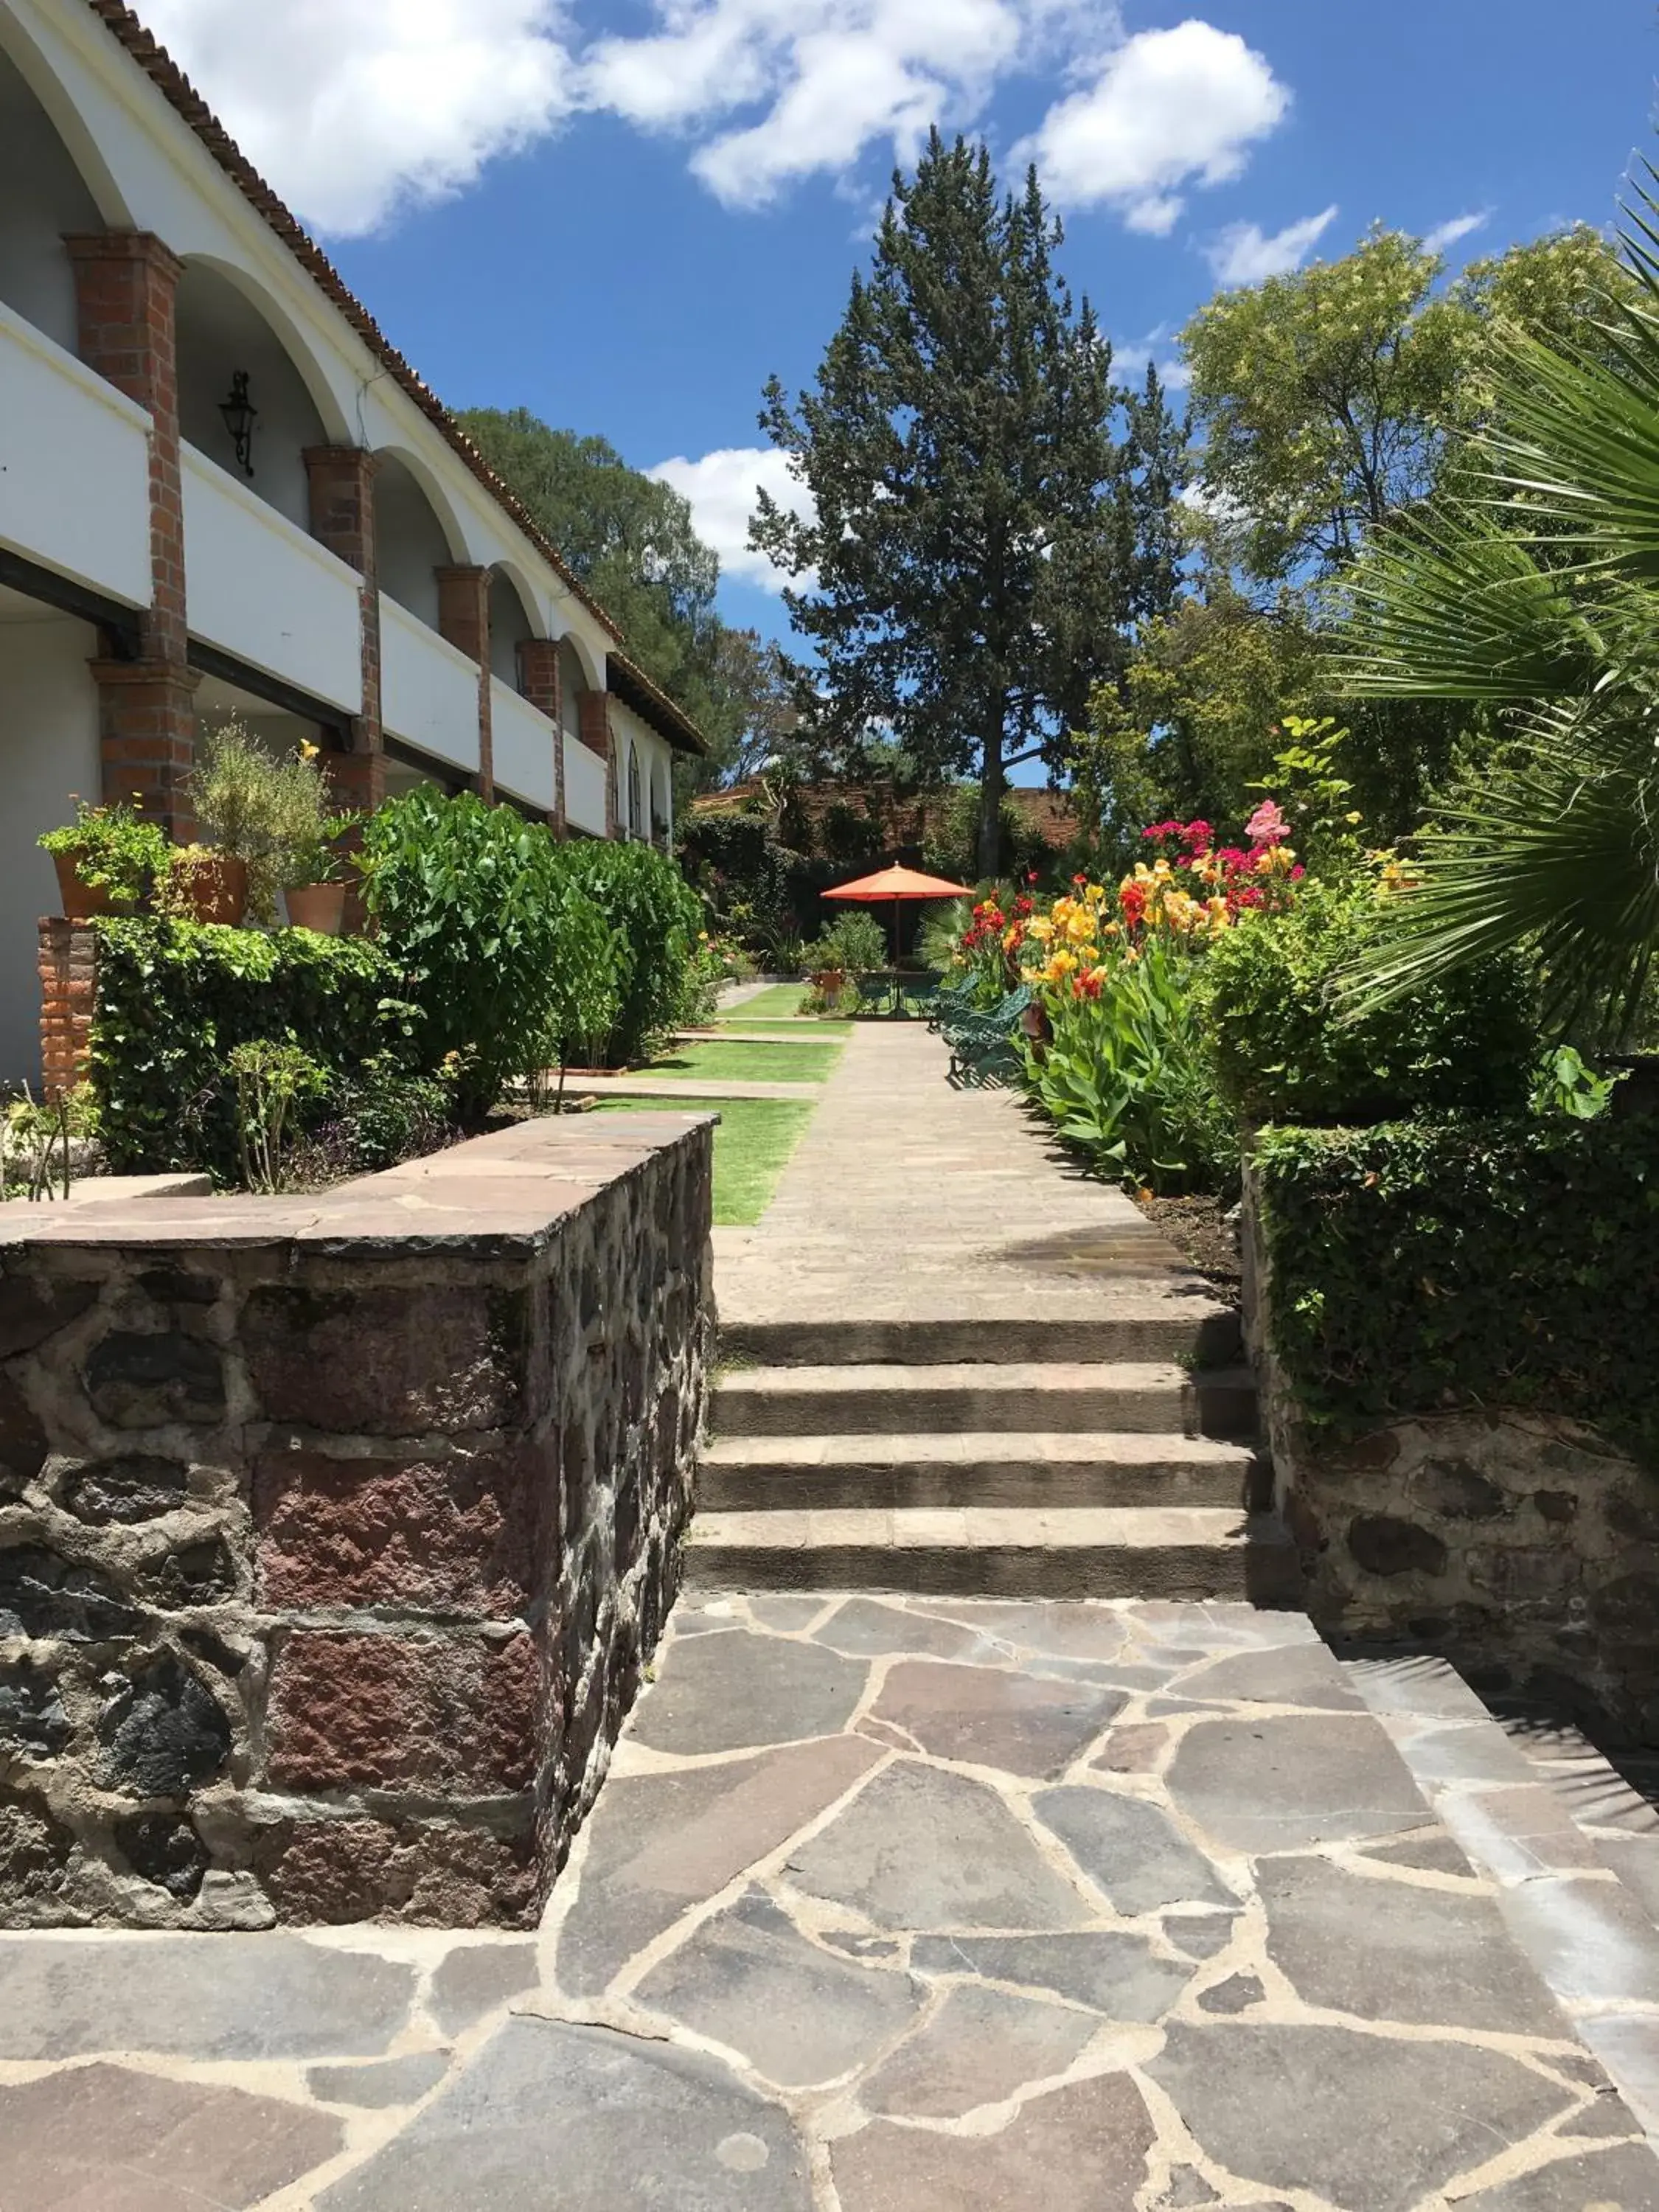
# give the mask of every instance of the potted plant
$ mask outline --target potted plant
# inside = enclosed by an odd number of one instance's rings
[[[204,735],[185,788],[206,848],[186,848],[187,860],[175,860],[173,872],[178,905],[199,921],[234,923],[247,916],[264,927],[274,926],[286,799],[283,787],[285,767],[261,747],[239,722],[232,720]]]
[[[361,815],[328,811],[329,787],[317,763],[319,747],[303,744],[279,766],[273,827],[277,872],[290,925],[331,936],[340,933],[344,919],[347,890],[342,870],[341,841],[362,822]]]
[[[242,922],[247,908],[249,872],[246,860],[215,847],[196,842],[170,849],[165,878],[159,887],[157,902],[161,911],[177,919],[234,927]]]
[[[74,822],[41,834],[37,842],[52,858],[58,877],[63,914],[69,920],[86,919],[102,914],[134,911],[167,871],[168,847],[161,829],[126,803],[93,806],[76,797]]]

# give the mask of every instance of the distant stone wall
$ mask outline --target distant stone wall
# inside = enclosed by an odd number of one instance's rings
[[[377,1918],[453,1926],[532,1923],[598,1784],[674,1591],[703,1401],[709,1308],[710,1124],[647,1115],[534,1122],[309,1200],[189,1200],[0,1215],[0,1924],[229,1927]]]
[[[1263,1257],[1254,1186],[1247,1172],[1244,1212],[1245,1324],[1273,1461],[1276,1504],[1299,1547],[1310,1614],[1325,1633],[1407,1641],[1450,1659],[1483,1692],[1525,1693],[1574,1712],[1608,1739],[1659,1745],[1659,1480],[1583,1425],[1548,1416],[1466,1407],[1393,1419],[1359,1437],[1340,1440],[1310,1431],[1270,1347],[1273,1286]]]

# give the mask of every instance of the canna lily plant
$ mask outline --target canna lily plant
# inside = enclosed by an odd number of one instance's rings
[[[1503,348],[1491,425],[1468,453],[1460,498],[1434,503],[1417,522],[1383,536],[1352,577],[1343,679],[1357,696],[1459,699],[1497,712],[1508,744],[1446,796],[1373,945],[1349,976],[1349,997],[1360,1007],[1382,1005],[1506,945],[1536,944],[1552,1026],[1588,1022],[1612,1042],[1627,1036],[1640,1012],[1659,945],[1659,201],[1641,187],[1621,241],[1632,285],[1606,301],[1587,345],[1569,350],[1515,332]]]

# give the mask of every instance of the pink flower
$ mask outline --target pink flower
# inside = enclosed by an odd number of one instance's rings
[[[1290,826],[1276,802],[1269,799],[1263,801],[1254,812],[1246,824],[1246,833],[1255,848],[1271,847],[1284,842],[1290,833]]]

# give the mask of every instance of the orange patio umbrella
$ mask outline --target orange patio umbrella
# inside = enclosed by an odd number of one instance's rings
[[[899,951],[899,908],[904,902],[933,901],[971,895],[972,887],[939,878],[908,867],[895,866],[823,892],[822,896],[828,900],[875,903],[891,901],[894,906],[893,957],[896,965]]]

